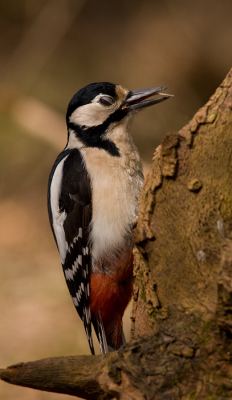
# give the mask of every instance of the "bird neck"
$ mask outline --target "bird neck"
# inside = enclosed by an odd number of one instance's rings
[[[132,118],[129,115],[120,121],[111,123],[105,130],[104,122],[102,125],[88,127],[82,126],[77,125],[73,123],[68,123],[68,141],[66,149],[72,149],[93,148],[97,148],[102,149],[108,152],[111,156],[116,157],[120,157],[120,152],[116,142],[118,142],[122,145],[124,139],[127,143],[129,137],[131,142],[132,140],[128,132],[130,128]]]

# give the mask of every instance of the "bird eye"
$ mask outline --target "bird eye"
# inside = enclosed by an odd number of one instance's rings
[[[103,96],[99,99],[99,103],[105,106],[110,106],[114,103],[114,99],[112,97],[108,96]]]

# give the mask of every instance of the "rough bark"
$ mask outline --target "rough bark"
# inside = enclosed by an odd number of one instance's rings
[[[0,378],[15,384],[82,397],[88,399],[155,399],[159,400],[178,399],[232,399],[232,234],[232,193],[231,189],[232,175],[232,69],[222,84],[204,107],[200,109],[188,125],[177,133],[168,133],[155,153],[150,171],[146,178],[139,205],[139,223],[133,234],[137,249],[135,253],[135,269],[136,281],[132,321],[132,340],[120,352],[104,356],[69,357],[50,359],[20,365],[0,371]]]

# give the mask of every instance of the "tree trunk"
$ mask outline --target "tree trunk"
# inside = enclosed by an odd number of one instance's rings
[[[177,133],[168,133],[154,154],[153,163],[145,181],[139,204],[139,222],[132,235],[137,247],[135,251],[135,271],[136,279],[131,331],[132,339],[120,352],[103,356],[69,357],[44,360],[8,368],[0,371],[1,379],[15,384],[82,397],[88,399],[154,399],[158,400],[191,399],[232,399],[232,234],[232,161],[232,69],[222,84],[204,107],[199,110],[190,123]]]

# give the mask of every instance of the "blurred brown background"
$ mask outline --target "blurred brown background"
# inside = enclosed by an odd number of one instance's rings
[[[99,0],[0,0],[0,199],[0,368],[14,363],[54,356],[82,354],[89,354],[88,344],[80,321],[73,306],[64,280],[57,250],[49,228],[46,207],[46,186],[49,173],[56,156],[66,144],[65,114],[67,105],[73,94],[88,83],[100,81],[119,83],[132,90],[165,85],[175,97],[138,115],[132,130],[134,139],[141,152],[146,169],[150,162],[155,148],[168,130],[176,131],[181,128],[206,101],[220,83],[232,65],[232,0],[161,0],[113,0],[109,1]],[[67,399],[71,397],[34,391],[30,389],[19,388],[0,382],[0,400],[45,400]],[[127,338],[129,333],[129,311],[125,319]]]

